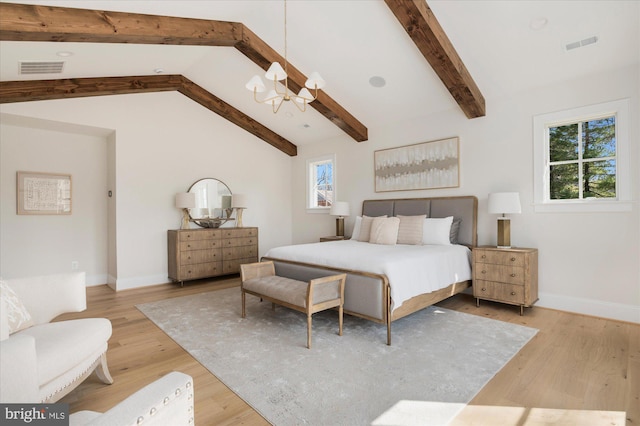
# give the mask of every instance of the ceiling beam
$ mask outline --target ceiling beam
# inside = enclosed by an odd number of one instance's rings
[[[13,41],[33,41],[111,43],[216,46],[234,46],[256,64],[266,70],[269,64],[275,60],[284,61],[285,59],[241,23],[129,13],[22,4],[0,3],[0,40]],[[323,91],[315,102],[308,104],[358,142],[368,140],[367,128]],[[293,89],[302,87],[307,78],[289,63],[290,76],[289,85]]]
[[[486,116],[485,101],[483,96],[452,44],[429,7],[425,0],[385,0],[386,3],[453,97],[468,118],[474,118]]]
[[[33,80],[0,82],[0,104],[30,101],[62,99],[96,96],[171,91],[177,91],[222,117],[291,156],[297,156],[297,146],[259,123],[183,76],[179,75],[155,75],[153,76],[122,77],[81,78],[54,80]]]

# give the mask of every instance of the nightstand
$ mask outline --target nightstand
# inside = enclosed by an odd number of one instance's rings
[[[327,237],[322,237],[320,238],[320,242],[337,241],[343,240],[346,238],[343,236],[325,236]]]
[[[532,306],[538,299],[538,250],[534,248],[501,248],[486,246],[473,248],[473,293],[479,307],[480,299],[490,300],[520,306],[520,315],[523,315],[523,308]]]

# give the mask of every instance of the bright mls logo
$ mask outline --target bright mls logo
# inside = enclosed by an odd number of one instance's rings
[[[2,416],[0,419],[2,424],[7,426],[20,425],[57,426],[65,426],[69,425],[68,415],[69,409],[69,404],[0,404]]]

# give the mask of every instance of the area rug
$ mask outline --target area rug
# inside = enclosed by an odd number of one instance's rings
[[[377,419],[401,401],[454,403],[432,405],[459,407],[470,401],[480,390],[536,333],[535,329],[436,307],[430,307],[392,323],[392,346],[386,345],[386,326],[345,315],[343,336],[338,336],[338,315],[336,311],[321,312],[313,316],[312,349],[306,349],[306,315],[281,307],[272,310],[270,304],[247,294],[247,318],[241,318],[240,288],[234,288],[169,299],[136,306],[149,318],[247,403],[274,425],[351,426],[381,424]],[[419,424],[446,424],[457,412],[420,412]]]

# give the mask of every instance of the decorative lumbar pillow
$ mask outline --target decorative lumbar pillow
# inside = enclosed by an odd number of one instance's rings
[[[400,222],[398,231],[397,244],[420,245],[422,244],[423,234],[423,226],[426,215],[408,216],[403,216],[399,215]]]
[[[462,219],[454,217],[451,227],[450,234],[450,240],[451,244],[458,244],[458,236],[461,224]]]
[[[423,244],[442,245],[451,245],[450,238],[451,228],[453,221],[453,215],[445,218],[427,218],[424,220],[423,231]]]
[[[400,223],[400,219],[396,217],[377,217],[372,220],[369,243],[389,245],[395,245],[398,237],[398,231]]]
[[[370,237],[371,227],[374,217],[364,216],[362,218],[360,229],[357,240],[363,242],[370,242]],[[385,218],[388,216],[381,216],[378,218]]]
[[[33,319],[17,295],[5,281],[0,280],[0,296],[4,301],[3,307],[7,310],[6,315],[8,319],[9,330],[9,334],[11,334],[34,325]]]

